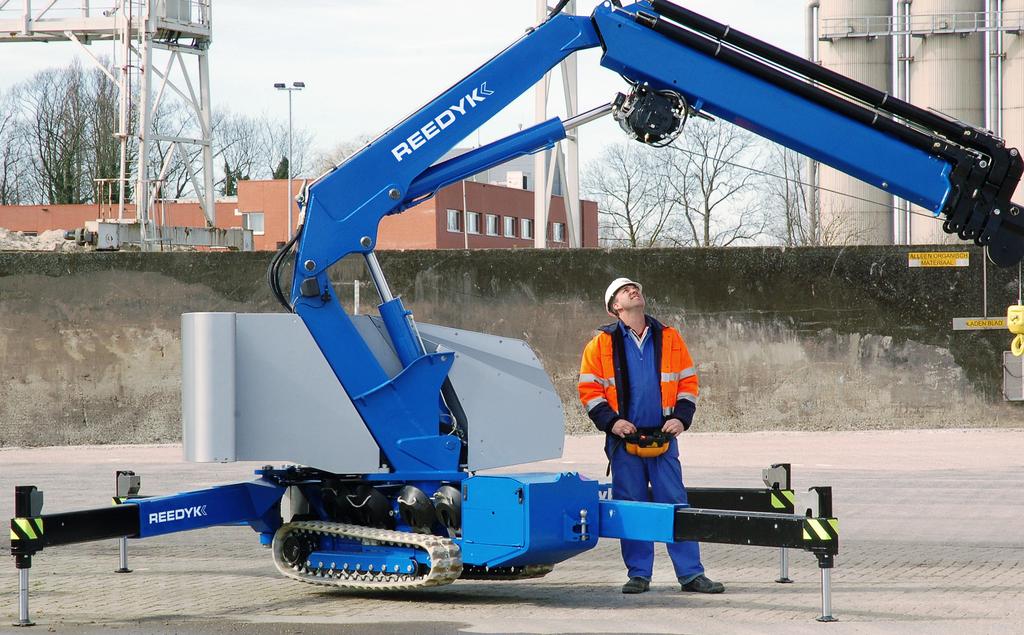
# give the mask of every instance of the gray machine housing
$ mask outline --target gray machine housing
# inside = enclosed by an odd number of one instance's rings
[[[291,314],[202,313],[182,314],[182,401],[185,460],[200,462],[260,461],[293,463],[341,474],[361,474],[387,472],[380,449],[299,316]],[[427,352],[454,352],[455,360],[449,377],[466,420],[458,422],[465,431],[468,471],[495,468],[561,457],[564,439],[562,405],[549,378],[533,351],[521,340],[426,324],[417,325]],[[402,368],[380,318],[359,315],[350,317],[388,375],[393,378]]]

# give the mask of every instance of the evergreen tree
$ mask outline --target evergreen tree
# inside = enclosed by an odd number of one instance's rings
[[[273,178],[283,180],[288,179],[289,175],[289,169],[288,158],[283,156],[273,172]]]
[[[230,168],[226,161],[224,167],[224,180],[222,190],[222,194],[225,196],[237,196],[237,179],[235,173]]]

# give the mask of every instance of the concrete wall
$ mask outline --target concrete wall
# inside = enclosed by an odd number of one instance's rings
[[[795,250],[761,249],[635,251],[453,251],[381,252],[380,259],[395,292],[402,295],[419,320],[524,338],[536,349],[567,403],[567,430],[590,430],[574,398],[579,355],[594,326],[607,321],[600,299],[608,280],[623,274],[643,281],[654,314],[681,328],[698,363],[703,387],[696,430],[868,429],[898,427],[1022,426],[1024,409],[1001,402],[1001,352],[1010,342],[1009,332],[952,333],[950,318],[982,314],[981,253],[973,250],[970,269],[908,269],[905,250],[893,247]],[[276,311],[264,279],[268,253],[86,254],[0,253],[0,445],[174,441],[179,438],[179,315],[187,311]],[[1001,314],[1016,298],[1016,272],[989,269],[990,313]],[[336,266],[336,280],[368,279],[360,259]],[[352,290],[349,284],[339,291],[349,306]],[[362,290],[363,310],[373,291]]]

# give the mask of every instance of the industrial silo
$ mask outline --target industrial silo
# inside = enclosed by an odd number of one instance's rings
[[[820,0],[818,12],[820,31],[818,53],[821,65],[882,91],[892,92],[892,52],[890,39],[883,37],[867,37],[866,33],[876,24],[879,16],[889,16],[893,10],[891,0]],[[883,191],[822,164],[819,171],[821,231],[823,241],[832,244],[893,244],[893,197]],[[838,37],[829,37],[829,33],[836,33]]]
[[[1003,48],[1005,55],[1002,65],[1002,132],[1008,146],[1024,151],[1024,31],[1019,30],[1003,34]],[[1012,24],[1024,28],[1024,0],[1004,0],[1003,4],[1006,26]],[[1024,182],[1018,188],[1012,201],[1024,204]]]
[[[910,101],[919,107],[932,108],[966,123],[980,127],[985,127],[985,39],[980,29],[975,30],[985,8],[985,0],[914,0],[910,6],[911,24],[915,34],[911,47],[910,82]],[[959,239],[943,232],[940,219],[931,218],[928,210],[915,207],[910,223],[910,240],[912,244],[953,243]]]

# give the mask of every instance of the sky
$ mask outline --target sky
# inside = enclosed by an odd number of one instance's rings
[[[377,135],[415,111],[518,38],[536,22],[536,0],[286,0],[213,0],[213,43],[210,50],[211,98],[215,109],[287,119],[287,96],[271,87],[276,82],[304,81],[308,88],[292,96],[294,124],[311,132],[315,149],[325,150],[361,135]],[[689,0],[684,6],[798,54],[804,52],[804,0]],[[67,65],[76,56],[89,63],[73,43],[8,43],[0,46],[0,94],[44,68]],[[582,52],[579,63],[580,111],[604,104],[627,87],[620,77],[600,66],[598,51]],[[458,145],[486,143],[534,122],[533,97],[529,93],[482,127],[480,133]],[[583,163],[596,159],[604,145],[624,141],[625,135],[608,117],[581,129],[580,152]],[[555,87],[551,98],[549,117],[565,113],[560,88]],[[599,2],[595,0],[578,0],[577,14],[589,14]],[[110,54],[112,43],[98,43],[90,47],[96,55]],[[0,12],[0,20],[15,18],[6,11]]]

